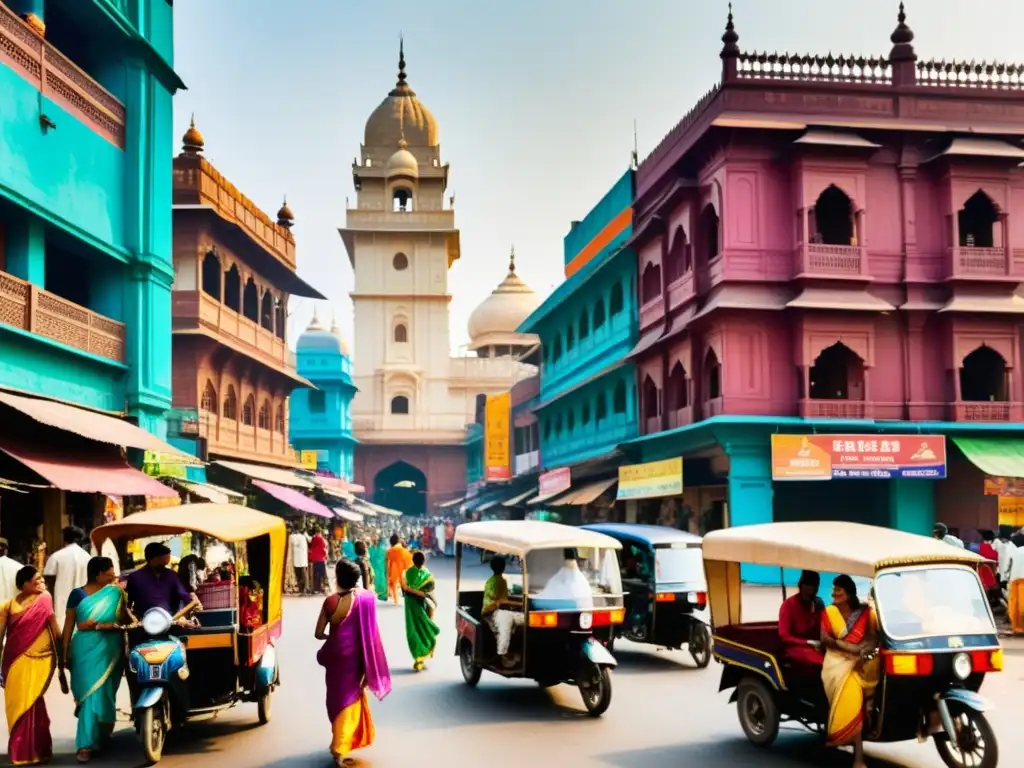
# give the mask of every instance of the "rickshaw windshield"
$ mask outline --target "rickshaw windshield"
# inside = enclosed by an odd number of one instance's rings
[[[528,553],[526,560],[529,597],[541,601],[591,603],[595,607],[622,605],[622,588],[618,560],[615,550],[595,548],[580,548],[575,550],[575,567],[566,558],[564,549],[535,550]]]
[[[875,596],[881,622],[886,634],[895,639],[904,639],[916,637],[995,633],[995,629],[983,590],[975,573],[965,568],[940,567],[934,568],[884,572],[877,577],[874,584]]]
[[[703,584],[705,580],[702,552],[700,547],[685,546],[678,546],[656,547],[654,551],[655,569],[655,583],[670,584],[682,583],[691,584],[696,583]]]

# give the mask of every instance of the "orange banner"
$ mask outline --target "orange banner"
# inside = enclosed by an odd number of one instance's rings
[[[773,434],[771,438],[773,480],[826,480],[837,478],[881,479],[898,477],[909,478],[940,479],[946,477],[946,451],[944,435],[789,435]]]

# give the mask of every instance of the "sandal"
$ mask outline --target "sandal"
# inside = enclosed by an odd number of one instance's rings
[[[92,759],[92,751],[88,749],[81,749],[76,753],[76,758],[79,763],[89,763]]]

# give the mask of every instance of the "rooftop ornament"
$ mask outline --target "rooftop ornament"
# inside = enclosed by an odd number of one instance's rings
[[[194,114],[193,112],[190,122],[190,127],[183,136],[182,140],[183,146],[183,153],[191,156],[195,156],[203,152],[205,144],[203,135],[196,127]]]
[[[277,214],[277,223],[278,225],[287,229],[291,229],[294,223],[294,215],[289,205],[288,205],[286,196],[285,195],[282,205]]]

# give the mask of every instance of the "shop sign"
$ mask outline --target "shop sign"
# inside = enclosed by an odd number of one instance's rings
[[[309,471],[316,472],[318,465],[318,451],[300,451],[300,463],[303,468]]]
[[[656,498],[683,494],[683,461],[681,457],[642,464],[619,467],[619,475],[617,500]]]
[[[879,479],[894,478],[912,478],[939,479],[946,477],[946,454],[945,437],[940,435],[792,435],[772,434],[771,439],[772,469],[773,480],[828,480],[836,478]]]
[[[571,469],[568,467],[564,467],[541,474],[538,479],[539,493],[540,496],[552,496],[563,492],[567,490],[571,487]]]
[[[498,395],[487,396],[485,407],[484,446],[485,482],[511,480],[511,453],[510,449],[511,425],[511,394],[506,392]]]
[[[176,507],[181,505],[181,501],[177,496],[173,497],[155,497],[147,496],[145,499],[145,510],[163,509],[171,507]]]
[[[999,477],[991,476],[984,479],[984,494],[1005,497],[1024,497],[1024,479],[1011,477]]]
[[[1016,528],[1024,526],[1024,497],[1016,496],[1000,496],[998,500],[998,517],[1000,526],[1010,526]]]
[[[145,450],[143,458],[143,471],[150,476],[159,477],[169,477],[181,479],[187,479],[187,466],[180,457]]]

